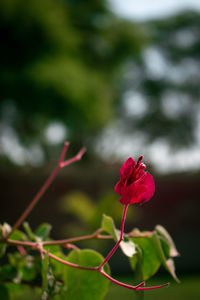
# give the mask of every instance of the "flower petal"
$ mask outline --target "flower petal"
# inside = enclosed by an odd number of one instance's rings
[[[123,180],[129,177],[133,169],[136,165],[137,164],[133,158],[129,157],[126,161],[122,166],[120,172],[120,176],[122,180]]]

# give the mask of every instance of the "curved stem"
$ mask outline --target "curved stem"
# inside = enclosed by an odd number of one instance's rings
[[[60,258],[48,252],[48,256],[53,259],[57,261],[70,267],[90,271],[96,271],[98,272],[112,282],[118,285],[129,289],[138,291],[141,290],[146,290],[162,288],[162,287],[169,286],[169,283],[158,286],[147,287],[143,287],[145,284],[145,282],[141,282],[141,283],[135,286],[132,286],[121,282],[115,279],[106,273],[103,269],[104,268],[99,269],[99,267],[88,267],[82,266],[75,264],[71,263]],[[47,253],[47,251],[43,249],[42,251],[43,253]]]
[[[123,239],[124,227],[126,215],[128,207],[128,203],[127,205],[125,205],[123,214],[122,218],[121,227],[120,239],[119,240],[112,249],[102,263],[99,267],[99,269],[103,269],[101,268],[105,265],[115,252],[119,246],[121,242]]]
[[[113,278],[105,272],[102,270],[101,269],[100,273],[109,280],[114,283],[118,285],[132,290],[136,290],[137,288],[137,286],[132,286],[121,282]],[[143,285],[144,283],[144,282],[138,285],[141,286],[141,284]]]
[[[87,267],[78,265],[67,261],[60,258],[56,256],[51,253],[48,252],[48,256],[57,261],[61,263],[70,267],[76,268],[84,270],[95,271],[97,271],[97,268],[95,267]],[[42,251],[45,255],[47,252],[47,251],[43,249]]]
[[[99,266],[95,267],[87,267],[78,265],[67,261],[63,259],[58,257],[53,254],[42,248],[42,244],[39,244],[35,242],[18,241],[14,240],[9,240],[9,239],[5,242],[18,246],[27,246],[31,247],[36,250],[40,251],[41,255],[42,253],[44,254],[48,253],[48,256],[53,259],[63,264],[73,268],[85,270],[90,271],[96,271],[98,272],[112,282],[120,286],[130,289],[138,291],[141,290],[145,290],[156,289],[164,287],[169,285],[169,283],[158,286],[148,287],[144,287],[145,283],[146,282],[142,282],[136,286],[132,286],[121,282],[115,279],[106,273],[103,269],[103,267],[100,268]],[[78,249],[75,250],[79,251]]]
[[[167,287],[171,284],[169,283],[168,283],[161,285],[157,286],[143,287],[138,286],[140,287],[136,287],[137,292],[138,291],[143,290],[149,290],[158,289],[163,287]]]

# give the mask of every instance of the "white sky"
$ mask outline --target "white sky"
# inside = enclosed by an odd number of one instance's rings
[[[124,17],[135,20],[141,21],[149,19],[158,18],[172,14],[174,14],[181,10],[185,9],[189,9],[200,10],[200,0],[138,0],[109,0],[111,8],[114,12]]]

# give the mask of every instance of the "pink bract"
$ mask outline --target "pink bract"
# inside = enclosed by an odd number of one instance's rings
[[[141,162],[144,156],[140,156],[137,162],[130,157],[126,161],[121,168],[120,173],[120,181],[116,184],[115,188],[115,192],[121,196],[120,202],[125,205],[130,204],[136,203],[141,204],[150,200],[155,192],[155,186],[153,178],[149,173],[143,170],[147,167]]]

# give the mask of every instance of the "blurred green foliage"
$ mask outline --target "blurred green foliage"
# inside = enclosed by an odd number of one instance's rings
[[[22,145],[26,146],[36,141],[45,148],[44,129],[52,122],[61,122],[67,128],[68,138],[77,146],[84,144],[90,150],[98,138],[98,134],[106,125],[115,120],[120,120],[125,134],[131,135],[135,132],[141,132],[149,142],[159,138],[167,139],[173,146],[185,145],[193,142],[195,138],[196,121],[198,117],[200,91],[198,66],[200,61],[199,13],[187,11],[175,16],[165,18],[158,20],[139,23],[122,19],[112,13],[106,0],[42,0],[0,0],[0,32],[1,36],[0,59],[0,121],[2,125],[13,127]],[[131,110],[132,96],[137,100]],[[130,97],[129,105],[126,104],[127,93]],[[137,112],[138,107],[144,109],[141,114]]]
[[[186,276],[181,278],[181,284],[179,285],[175,283],[171,283],[169,288],[164,289],[160,289],[156,291],[146,291],[144,299],[153,300],[161,300],[159,299],[166,300],[172,299],[181,300],[186,300],[190,299],[197,300],[199,299],[200,289],[199,282],[200,278],[197,274],[197,276],[189,276],[191,277]],[[106,294],[105,300],[115,299],[119,300],[123,299],[130,300],[136,299],[133,294],[132,291],[111,285],[107,295]],[[162,281],[166,281],[169,279],[158,276],[152,279],[151,279],[149,284],[155,285],[159,285]],[[133,281],[131,277],[125,278],[120,277],[118,279],[128,283],[132,284]]]
[[[75,191],[72,191],[60,199],[59,204],[59,209],[62,214],[72,215],[73,219],[68,218],[67,223],[63,225],[63,232],[68,235],[74,234],[79,235],[94,231],[100,226],[103,214],[112,215],[116,222],[117,226],[120,226],[120,223],[122,215],[122,209],[121,205],[118,201],[118,196],[113,191],[109,191],[103,195],[98,199],[94,200],[90,198],[87,194],[81,191]],[[138,221],[141,215],[140,208],[130,206],[127,215],[132,220]],[[115,203],[115,205],[112,204]]]
[[[120,106],[120,115],[127,131],[130,132],[137,128],[144,133],[149,141],[153,141],[157,138],[164,138],[174,146],[184,146],[194,142],[196,133],[197,121],[199,117],[200,81],[199,71],[200,55],[200,37],[199,33],[200,27],[200,12],[184,11],[179,14],[157,20],[146,22],[148,29],[150,42],[144,52],[140,61],[129,60],[132,65],[128,69],[129,72],[124,81],[124,87],[122,92],[128,91],[136,94],[138,98],[142,97],[146,108],[141,117],[139,117],[123,110],[123,102]]]
[[[13,125],[23,140],[30,139],[35,136],[39,137],[44,126],[54,119],[63,121],[69,130],[70,135],[75,140],[82,141],[86,134],[93,134],[113,118],[113,100],[117,97],[115,87],[118,82],[123,65],[129,55],[138,56],[146,40],[146,36],[139,26],[116,18],[108,9],[105,1],[84,1],[32,0],[28,1],[22,0],[2,0],[0,4],[0,32],[2,39],[0,51],[0,86],[1,90],[0,105],[1,110],[7,99],[11,99],[16,107],[18,114]]]
[[[0,299],[5,300],[18,299],[18,296],[24,293],[21,299],[27,299],[29,292],[28,286],[33,292],[29,299],[33,299],[39,295],[41,300],[54,299],[65,299],[68,297],[73,300],[80,299],[93,299],[100,300],[104,298],[109,286],[109,280],[94,270],[83,270],[77,266],[94,267],[100,266],[104,259],[101,254],[96,251],[89,249],[80,249],[76,245],[68,243],[66,239],[58,241],[52,241],[50,235],[51,225],[44,223],[39,226],[34,232],[27,222],[24,227],[25,232],[18,230],[10,235],[10,240],[6,240],[2,235],[10,226],[5,223],[0,226],[1,230],[1,244],[6,244],[7,248],[7,254],[1,262],[0,273]],[[175,274],[175,266],[168,261],[173,262],[172,257],[176,257],[178,254],[173,241],[169,234],[162,226],[157,226],[153,232],[141,232],[137,229],[133,229],[129,234],[124,234],[124,238],[120,245],[123,254],[129,258],[130,264],[136,278],[140,281],[151,278],[162,264],[164,267],[177,282],[178,280]],[[114,220],[109,216],[103,215],[101,225],[96,228],[101,229],[101,238],[106,239],[104,234],[109,235],[109,239],[118,242],[120,235],[120,231],[115,226]],[[111,270],[106,262],[104,270],[109,275]],[[10,246],[18,247],[13,251],[9,251]],[[74,267],[67,265],[67,262],[75,264]],[[69,251],[69,255],[65,254],[66,247]],[[142,297],[143,293],[138,292],[138,296]]]

